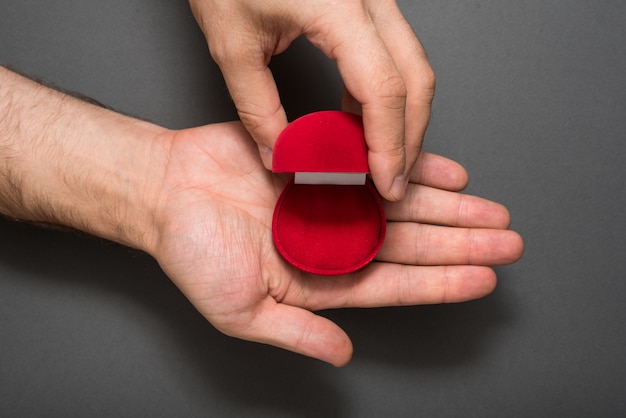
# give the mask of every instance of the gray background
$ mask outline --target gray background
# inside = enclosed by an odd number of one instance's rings
[[[626,412],[626,279],[626,165],[626,2],[620,0],[403,1],[399,3],[426,48],[438,77],[438,92],[425,149],[454,158],[466,166],[472,178],[467,192],[502,202],[511,210],[514,228],[525,237],[526,254],[518,264],[497,269],[500,281],[495,293],[481,300],[457,305],[324,312],[347,330],[356,345],[353,362],[342,370],[273,348],[224,337],[201,318],[148,256],[116,245],[76,235],[0,221],[0,416],[337,416],[348,417],[413,416],[624,416]],[[224,84],[185,1],[131,0],[86,1],[82,0],[0,0],[0,63],[74,91],[79,91],[123,111],[174,129],[236,118]],[[273,65],[290,118],[312,111],[338,107],[341,85],[334,64],[300,39],[288,52],[274,59]]]

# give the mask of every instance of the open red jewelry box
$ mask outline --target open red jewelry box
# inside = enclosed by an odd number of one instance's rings
[[[351,113],[336,111],[323,111],[306,115],[290,123],[279,136],[273,150],[273,171],[277,173],[294,173],[277,201],[273,218],[273,235],[275,246],[284,259],[294,266],[306,272],[323,275],[337,275],[355,271],[370,263],[382,247],[386,230],[386,221],[381,200],[372,182],[368,179],[367,146],[365,141],[361,117]]]

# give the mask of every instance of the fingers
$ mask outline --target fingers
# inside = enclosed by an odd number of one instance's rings
[[[394,1],[369,2],[367,11],[370,30],[362,30],[368,25],[353,16],[349,36],[342,32],[330,43],[334,46],[331,57],[336,59],[346,88],[342,98],[342,108],[347,111],[362,114],[366,138],[370,152],[369,161],[373,179],[381,195],[389,200],[397,200],[402,198],[411,171],[419,155],[430,115],[435,88],[435,77],[426,57],[425,51]],[[326,43],[319,41],[318,46],[323,49]]]
[[[480,298],[492,292],[496,284],[496,277],[492,268],[481,266],[434,266],[430,267],[405,265],[380,262],[374,262],[361,271],[352,275],[337,277],[326,277],[322,280],[309,280],[301,282],[304,289],[294,293],[293,297],[286,298],[283,303],[298,304],[312,310],[358,307],[366,308],[390,306],[402,306],[461,302]]]
[[[404,201],[385,203],[385,210],[388,221],[385,243],[378,256],[378,260],[403,264],[426,265],[445,265],[468,264],[493,266],[512,263],[519,259],[523,251],[523,241],[517,233],[506,230],[510,222],[510,215],[505,207],[497,203],[484,199],[420,185],[410,184]]]
[[[394,263],[416,265],[478,265],[491,266],[511,264],[521,257],[522,245],[521,237],[514,231],[472,228],[453,228],[422,224],[393,222],[388,224],[385,244],[377,256],[377,260]]]
[[[350,97],[354,98],[360,105],[360,112],[363,116],[364,131],[369,150],[368,158],[373,180],[382,196],[390,200],[397,200],[403,197],[408,178],[405,174],[406,164],[406,157],[404,145],[405,130],[404,125],[406,97],[405,83],[377,30],[366,11],[359,4],[356,8],[354,2],[347,2],[339,5],[337,12],[316,21],[317,25],[309,26],[306,33],[310,41],[337,62],[338,68]]]
[[[404,124],[406,91],[402,80],[390,57],[384,57],[385,51],[381,41],[377,39],[377,44],[381,49],[379,57],[371,58],[361,56],[338,60],[339,67],[350,93],[361,105],[365,136],[368,146],[368,161],[373,180],[382,196],[388,200],[398,200],[403,198],[408,179],[406,172],[406,157]],[[358,73],[351,73],[351,68],[368,68],[372,69]],[[378,66],[373,66],[366,61],[379,61]]]
[[[522,238],[516,233],[506,230],[510,222],[510,215],[505,207],[489,200],[419,185],[410,184],[407,193],[407,198],[399,202],[386,202],[385,209],[388,222],[385,243],[376,259],[390,262],[421,265],[442,265],[471,264],[492,266],[512,263],[521,257],[523,246]]]
[[[373,180],[382,196],[388,200],[400,200],[404,195],[410,173],[419,153],[430,114],[430,106],[434,92],[434,77],[422,47],[394,1],[334,2],[323,0],[302,3],[237,1],[231,2],[192,0],[192,9],[207,38],[212,55],[220,67],[231,95],[242,121],[259,146],[264,165],[271,168],[271,150],[277,137],[287,123],[276,85],[268,65],[271,56],[284,50],[298,36],[303,33],[317,46],[336,61],[348,93],[344,97],[344,108],[363,114],[364,130],[369,149],[368,159]]]
[[[491,268],[473,266],[419,267],[376,262],[356,274],[338,277],[326,277],[321,280],[305,279],[304,286],[306,290],[297,292],[297,298],[290,294],[280,303],[268,297],[259,308],[253,320],[238,328],[221,330],[232,336],[252,341],[268,344],[325,361],[338,367],[345,365],[350,361],[353,351],[352,343],[344,331],[331,321],[308,310],[317,310],[337,308],[361,307],[405,306],[412,305],[461,302],[482,297],[492,292],[496,284],[496,276]]]
[[[372,19],[404,82],[407,94],[406,99],[405,120],[406,175],[408,174],[415,163],[420,151],[431,113],[431,107],[435,92],[435,75],[428,61],[424,48],[403,16],[395,1],[377,1],[369,1],[369,8]]]
[[[422,152],[419,156],[415,165],[409,174],[410,182],[417,183],[441,189],[453,191],[458,191],[462,190],[467,186],[468,180],[468,175],[465,169],[461,165],[454,161],[438,155]]]
[[[410,184],[407,190],[407,197],[401,202],[385,202],[385,213],[388,221],[414,222],[459,227],[506,229],[510,223],[510,216],[508,211],[505,207],[498,203],[477,197],[414,184]]]
[[[245,60],[231,55],[227,55],[216,59],[224,76],[225,81],[238,112],[241,121],[258,145],[260,154],[264,165],[268,170],[272,168],[272,150],[276,139],[287,124],[287,119],[285,111],[281,103],[277,87],[272,74],[261,56],[255,60],[251,57]]]
[[[192,9],[207,38],[212,55],[222,70],[227,85],[242,121],[259,146],[264,165],[271,168],[271,150],[277,137],[287,123],[276,85],[268,65],[271,56],[286,49],[295,38],[303,33],[317,46],[336,61],[348,93],[344,97],[345,108],[362,114],[366,139],[369,147],[369,164],[373,179],[381,195],[388,200],[400,200],[404,195],[410,173],[419,153],[429,117],[435,81],[422,46],[393,0],[353,2],[335,2],[324,0],[313,2],[262,2],[244,1],[224,2],[216,0],[191,0]]]
[[[348,363],[352,356],[353,349],[351,341],[345,332],[331,321],[304,309],[279,303],[269,296],[258,308],[253,320],[240,327],[231,330],[227,329],[222,331],[230,335],[252,341],[268,344],[321,360],[339,367]]]
[[[282,106],[276,84],[268,65],[272,55],[281,52],[300,34],[284,15],[285,11],[280,7],[283,3],[261,5],[259,10],[255,9],[254,4],[243,1],[199,0],[191,0],[190,4],[195,17],[204,33],[212,56],[220,68],[232,99],[236,107],[241,120],[248,131],[257,143],[265,167],[271,170],[271,150],[277,137],[287,124],[286,114]],[[264,13],[264,7],[272,11],[271,15]]]

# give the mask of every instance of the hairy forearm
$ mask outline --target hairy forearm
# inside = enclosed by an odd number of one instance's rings
[[[15,219],[66,226],[141,249],[147,249],[152,238],[151,219],[153,207],[165,164],[166,130],[151,124],[124,116],[45,87],[0,67],[0,213]]]

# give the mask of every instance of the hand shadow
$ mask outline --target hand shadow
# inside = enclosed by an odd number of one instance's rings
[[[303,36],[294,41],[290,47],[283,53],[273,57],[270,66],[280,92],[281,101],[287,114],[288,120],[291,121],[303,115],[317,111],[341,109],[341,99],[343,88],[343,83],[338,73],[335,62],[329,59],[320,51],[311,45]]]
[[[94,304],[103,309],[120,309],[120,298],[125,306],[129,306],[142,323],[142,335],[123,335],[133,329],[133,324],[112,325],[118,334],[116,341],[133,340],[144,346],[157,345],[170,365],[165,366],[156,361],[138,361],[133,375],[150,375],[144,368],[163,368],[168,380],[161,385],[182,385],[185,394],[189,394],[195,404],[204,405],[212,399],[230,399],[232,404],[283,412],[290,416],[302,416],[314,412],[320,416],[342,416],[342,402],[333,383],[333,376],[324,372],[334,369],[320,362],[268,346],[230,338],[217,331],[201,316],[163,273],[154,259],[144,253],[78,233],[40,229],[30,225],[10,222],[0,219],[0,272],[9,271],[0,278],[0,295],[11,298],[13,281],[20,279],[19,287],[71,289],[72,293],[91,300],[63,304],[63,297],[47,306],[59,312],[75,309],[70,315],[76,315],[81,326],[91,329],[99,324],[90,322],[89,312],[82,312],[82,307]],[[77,334],[80,344],[72,345],[73,355],[64,353],[61,364],[50,364],[48,369],[37,369],[34,373],[52,376],[62,371],[65,376],[82,374],[81,363],[91,353],[104,349],[101,341],[91,341]],[[64,331],[48,333],[50,346],[36,348],[55,358]],[[95,387],[89,388],[89,393],[107,392],[107,382],[118,379],[106,375],[92,381]],[[120,369],[129,361],[121,359],[106,369],[113,375],[126,373]],[[20,310],[28,311],[29,300],[23,298],[12,315],[21,315]],[[21,324],[17,333],[37,332],[37,324],[31,331],[28,324]],[[11,380],[13,375],[28,373],[15,367],[4,378]],[[123,383],[131,394],[136,389],[134,381]],[[69,386],[63,392],[72,393]],[[155,404],[166,400],[154,399]]]
[[[454,368],[459,365],[474,362],[480,357],[489,355],[493,335],[499,328],[508,327],[513,320],[512,312],[502,301],[507,299],[500,294],[488,296],[478,300],[463,303],[365,309],[339,310],[328,312],[325,316],[339,324],[350,336],[354,345],[354,361],[374,362],[401,368],[412,368],[417,370]]]
[[[191,305],[162,272],[155,261],[146,254],[104,241],[66,232],[43,230],[27,225],[0,221],[0,266],[5,266],[36,281],[51,281],[88,291],[86,296],[107,301],[112,295],[128,299],[132,305],[139,305],[148,317],[155,317],[159,327],[147,331],[150,339],[142,344],[152,344],[154,339],[166,351],[166,357],[182,368],[185,378],[175,377],[176,385],[185,385],[185,391],[197,395],[199,404],[219,393],[219,399],[231,399],[233,404],[284,412],[290,415],[342,416],[347,407],[342,395],[348,389],[338,387],[337,374],[331,366],[275,348],[226,337],[214,329]],[[420,369],[431,368],[451,368],[489,354],[489,333],[511,319],[498,297],[464,304],[375,309],[332,310],[321,313],[343,326],[355,344],[354,364],[373,362],[393,367]],[[67,368],[73,369],[71,360]]]

